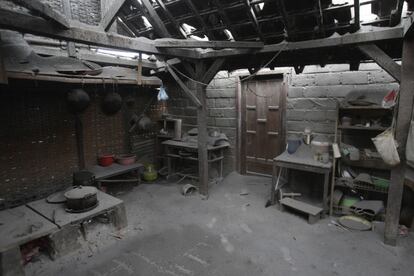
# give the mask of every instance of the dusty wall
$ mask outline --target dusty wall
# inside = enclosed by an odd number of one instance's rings
[[[0,86],[0,199],[0,209],[6,206],[12,206],[43,197],[72,183],[72,173],[78,170],[78,158],[77,154],[74,118],[68,111],[65,99],[70,86],[30,81],[12,81],[9,86]],[[135,133],[131,136],[127,132],[127,122],[132,112],[140,113],[147,101],[156,94],[152,90],[127,87],[120,87],[119,91],[125,102],[129,97],[130,107],[125,104],[120,112],[111,116],[105,115],[101,109],[101,102],[105,93],[103,86],[94,85],[84,87],[91,97],[91,104],[82,115],[84,134],[84,145],[86,166],[96,165],[98,155],[106,153],[118,153],[133,152],[142,157],[142,151],[146,151],[139,142],[146,139],[153,140],[150,133]]]
[[[228,72],[220,71],[210,83],[207,88],[208,123],[209,129],[217,129],[226,134],[230,141],[230,148],[225,152],[224,169],[225,174],[235,169],[236,142],[237,128],[236,93],[236,78],[230,77]],[[168,102],[168,107],[169,113],[174,117],[183,119],[183,129],[186,130],[197,127],[197,109],[185,95],[181,91],[177,84],[172,81],[166,84],[170,99]],[[186,83],[190,87],[192,83]]]
[[[288,75],[288,92],[286,116],[287,135],[302,133],[305,127],[309,126],[318,134],[328,135],[329,139],[333,137],[336,114],[336,101],[341,100],[347,93],[356,88],[369,89],[398,89],[398,84],[384,71],[375,64],[361,64],[360,71],[349,71],[349,65],[328,65],[324,67],[316,66],[307,66],[302,74],[295,74],[291,68],[279,68],[277,72],[283,72]],[[207,88],[207,101],[209,113],[208,122],[208,128],[217,128],[228,135],[231,141],[231,148],[226,154],[225,173],[236,170],[237,128],[237,110],[236,79],[239,74],[247,75],[247,71],[239,71],[231,73],[220,71]],[[169,112],[176,117],[183,119],[183,126],[188,129],[197,126],[196,108],[185,96],[174,82],[168,82],[166,86],[171,98],[168,102]],[[191,82],[187,84],[191,87]]]
[[[369,90],[398,89],[399,85],[384,71],[375,64],[362,64],[359,71],[349,71],[349,65],[330,65],[323,68],[316,66],[310,66],[306,67],[303,73],[298,75],[292,72],[289,84],[286,115],[288,135],[302,133],[305,127],[310,127],[316,134],[328,135],[331,139],[335,131],[336,108],[336,103],[344,98],[347,93],[356,88]]]

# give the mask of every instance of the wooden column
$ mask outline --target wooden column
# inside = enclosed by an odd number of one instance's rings
[[[207,131],[207,112],[206,90],[206,86],[196,82],[196,88],[197,96],[201,104],[197,110],[198,139],[198,148],[199,170],[199,191],[202,196],[208,197],[208,162],[207,139],[208,134]],[[196,79],[202,80],[206,71],[204,61],[198,61],[195,67]]]
[[[405,173],[405,149],[412,113],[414,95],[413,91],[414,83],[414,38],[410,37],[405,37],[403,44],[401,80],[399,96],[399,101],[397,110],[396,131],[396,139],[399,145],[398,149],[401,162],[402,163],[391,170],[391,182],[388,193],[388,198],[385,225],[384,242],[389,245],[396,245],[398,234],[399,221]]]
[[[4,59],[0,53],[0,84],[8,84],[8,79],[6,70],[4,62]]]
[[[193,103],[197,108],[198,141],[198,151],[199,173],[199,193],[206,198],[208,197],[208,183],[209,185],[208,176],[209,176],[208,169],[208,158],[207,141],[208,137],[207,126],[207,115],[208,113],[206,95],[207,84],[209,84],[226,60],[222,58],[218,58],[207,67],[207,64],[205,60],[192,60],[191,62],[183,61],[184,66],[193,79],[191,88],[187,87],[186,85],[175,72],[167,63],[166,68],[171,75],[182,89],[184,93]],[[195,70],[193,67],[195,64]]]

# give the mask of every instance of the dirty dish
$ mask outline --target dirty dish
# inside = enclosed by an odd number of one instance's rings
[[[347,215],[339,218],[338,222],[343,226],[353,230],[366,231],[371,229],[372,228],[372,224],[368,220],[355,216],[351,215]]]

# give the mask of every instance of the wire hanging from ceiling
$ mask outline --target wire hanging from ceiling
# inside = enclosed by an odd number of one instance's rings
[[[279,56],[282,51],[286,48],[287,44],[284,44],[282,48],[267,62],[257,70],[257,71],[250,75],[240,79],[241,82],[252,78],[258,74],[261,70],[267,67]],[[210,84],[208,84],[195,80],[182,72],[174,66],[172,65],[166,64],[166,66],[168,66],[172,69],[177,73],[184,77],[193,82],[204,86],[208,86]],[[232,83],[234,84],[238,83],[236,82]]]

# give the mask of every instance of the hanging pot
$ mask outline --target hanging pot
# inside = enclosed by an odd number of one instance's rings
[[[89,94],[82,89],[72,89],[67,95],[67,100],[69,108],[70,111],[74,113],[78,113],[82,112],[88,107],[90,103],[90,99]]]
[[[66,198],[66,204],[67,210],[75,212],[84,211],[92,209],[97,206],[98,202],[97,197],[97,189],[92,186],[78,186],[64,193],[64,197]]]
[[[122,98],[119,93],[111,92],[104,97],[102,105],[102,109],[105,114],[109,115],[113,115],[115,114],[121,109],[122,105]]]

